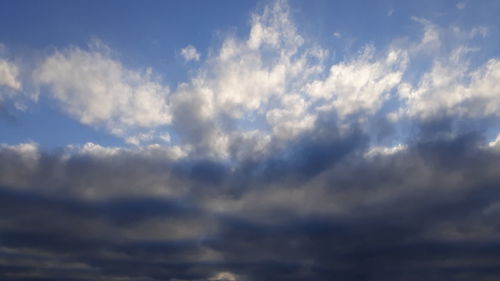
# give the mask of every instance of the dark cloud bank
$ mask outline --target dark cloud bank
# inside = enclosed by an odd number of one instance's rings
[[[487,147],[481,131],[454,125],[449,121],[418,126],[405,149],[393,154],[367,156],[369,138],[358,130],[341,134],[326,125],[318,125],[315,131],[266,158],[230,163],[206,159],[172,161],[123,151],[105,157],[97,155],[59,152],[40,152],[38,158],[32,159],[8,147],[1,149],[0,157],[0,279],[7,280],[348,280],[499,280],[500,276],[500,154]]]

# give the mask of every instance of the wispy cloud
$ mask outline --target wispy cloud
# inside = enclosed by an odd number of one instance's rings
[[[191,45],[189,45],[184,48],[181,49],[181,54],[185,60],[186,61],[190,61],[194,60],[195,61],[199,61],[201,56],[195,47]]]

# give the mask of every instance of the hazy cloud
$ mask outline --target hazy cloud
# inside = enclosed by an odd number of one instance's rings
[[[18,79],[19,71],[18,67],[15,64],[4,59],[0,59],[0,86],[5,86],[13,89],[17,89],[17,90],[21,88],[21,83]]]
[[[186,61],[192,61],[190,60],[199,61],[201,56],[195,47],[191,45],[189,45],[184,48],[181,49],[181,54],[185,60]]]

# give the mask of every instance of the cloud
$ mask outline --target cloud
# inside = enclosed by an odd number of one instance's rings
[[[168,161],[145,152],[115,151],[106,155],[89,147],[80,153],[64,154],[41,152],[32,144],[2,147],[0,151],[0,211],[11,215],[0,220],[2,278],[9,280],[23,279],[30,275],[57,280],[77,275],[88,280],[118,279],[141,280],[327,280],[333,275],[342,276],[344,280],[359,280],[360,276],[383,279],[396,274],[405,280],[415,280],[413,272],[417,269],[423,276],[449,280],[465,271],[480,281],[496,275],[491,271],[499,262],[494,250],[498,243],[498,214],[496,205],[500,195],[494,186],[498,180],[499,154],[482,148],[485,143],[477,133],[462,133],[453,138],[421,138],[401,149],[391,149],[391,153],[380,153],[375,157],[363,157],[370,149],[354,136],[347,138],[338,134],[336,142],[318,132],[304,139],[287,153],[278,153],[267,160],[227,167],[223,162]]]
[[[212,155],[216,157],[230,157],[230,152],[240,156],[242,151],[254,151],[255,149],[243,147],[234,143],[233,140],[251,137],[255,131],[266,140],[273,135],[268,131],[253,127],[252,120],[258,119],[273,125],[275,132],[286,139],[288,134],[296,135],[301,131],[312,126],[315,117],[308,117],[304,103],[300,104],[302,97],[298,95],[300,84],[294,86],[292,81],[299,83],[318,71],[318,67],[309,67],[309,61],[325,56],[320,49],[311,49],[299,54],[298,49],[303,43],[302,37],[297,33],[296,28],[289,18],[288,6],[282,2],[277,2],[263,8],[262,14],[253,14],[248,38],[242,39],[231,37],[224,39],[219,50],[212,55],[193,78],[187,83],[182,84],[171,94],[171,106],[174,126],[187,142],[193,144],[198,154]],[[297,121],[305,117],[309,120],[305,122],[295,122],[284,118],[293,116]],[[249,126],[238,125],[248,120]],[[274,106],[270,105],[275,101],[279,102]],[[293,109],[285,108],[293,105]],[[270,142],[258,143],[263,145]],[[267,149],[254,147],[259,150]]]
[[[19,90],[21,87],[21,83],[18,78],[19,73],[19,69],[16,64],[13,63],[4,59],[0,59],[0,86],[5,86],[14,89]]]
[[[357,112],[362,112],[371,116],[380,109],[384,102],[390,98],[389,93],[393,89],[400,83],[407,60],[405,53],[397,50],[392,50],[388,52],[385,59],[379,60],[373,60],[374,47],[368,46],[363,51],[358,58],[351,62],[335,64],[331,67],[329,76],[324,80],[320,80],[314,81],[307,85],[307,92],[313,100],[322,100],[325,102],[317,109],[330,111],[332,109],[342,118]]]
[[[372,147],[366,154],[365,152],[365,157],[375,157],[381,155],[389,155],[401,152],[401,151],[406,149],[406,146],[401,144],[398,144],[398,145],[390,147],[379,147],[381,146]]]
[[[456,5],[456,7],[458,10],[462,10],[465,9],[467,3],[465,2],[467,1],[460,1],[462,2],[458,2]]]
[[[213,281],[235,281],[239,280],[235,277],[235,275],[229,272],[220,272],[213,277],[208,280]]]
[[[492,141],[488,143],[488,147],[494,150],[500,151],[500,134],[496,136],[496,138]]]
[[[142,71],[128,69],[117,60],[112,58],[110,53],[101,46],[85,50],[75,47],[56,52],[45,59],[34,72],[34,76],[37,83],[48,88],[51,97],[59,103],[61,109],[84,124],[99,127],[103,127],[111,133],[119,136],[126,135],[128,130],[136,128],[149,128],[168,124],[172,121],[169,113],[168,98],[169,89],[156,79],[150,69]]]
[[[184,140],[194,145],[197,154],[207,154],[215,157],[230,158],[237,154],[241,159],[243,151],[256,151],[234,143],[235,139],[241,140],[242,136],[258,135],[267,140],[259,143],[258,151],[266,151],[296,138],[313,129],[320,115],[333,112],[343,119],[361,113],[365,116],[374,115],[390,97],[390,93],[400,82],[408,60],[405,52],[398,49],[389,49],[385,55],[375,54],[374,46],[368,46],[355,58],[350,61],[342,62],[332,65],[329,74],[324,79],[325,61],[328,51],[305,39],[292,21],[288,5],[280,0],[262,8],[261,13],[253,13],[248,38],[240,39],[230,36],[223,40],[220,49],[212,54],[200,70],[189,83],[181,84],[170,96],[174,128],[184,137]]]
[[[11,120],[16,120],[16,114],[21,112],[14,113],[11,109],[23,112],[27,110],[30,104],[37,102],[39,97],[38,93],[34,88],[33,90],[31,79],[28,78],[30,73],[29,60],[17,55],[15,51],[9,50],[6,45],[0,43],[0,115],[6,115]]]
[[[500,76],[500,62],[496,59],[491,59],[474,69],[469,68],[467,60],[463,59],[463,54],[466,54],[469,50],[460,48],[454,51],[446,61],[435,61],[431,70],[424,74],[417,87],[414,87],[408,84],[401,85],[399,92],[400,96],[406,101],[407,106],[404,110],[410,115],[425,119],[433,118],[437,115],[476,117],[498,116],[500,105],[497,101],[500,94],[500,89],[495,82]]]
[[[195,47],[191,45],[189,45],[184,48],[181,49],[181,55],[182,55],[186,62],[194,60],[195,61],[199,61],[201,56]]]
[[[20,69],[18,65],[14,62],[6,59],[0,56],[0,113],[3,113],[5,105],[12,103],[17,110],[23,110],[27,107],[21,101],[24,94],[21,92],[22,88],[22,84],[20,76]],[[7,48],[2,44],[0,42],[0,55],[2,55],[2,51]]]

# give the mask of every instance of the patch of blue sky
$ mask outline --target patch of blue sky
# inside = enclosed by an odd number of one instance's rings
[[[82,145],[88,142],[98,143],[104,146],[117,146],[123,144],[123,140],[109,134],[103,130],[94,128],[87,126],[72,118],[68,118],[68,116],[56,108],[50,99],[41,96],[37,106],[32,106],[24,111],[20,112],[10,108],[8,115],[0,119],[0,132],[2,132],[0,143],[10,144],[11,145],[20,143],[33,142],[38,143],[41,148],[52,149],[72,144],[75,145]]]

